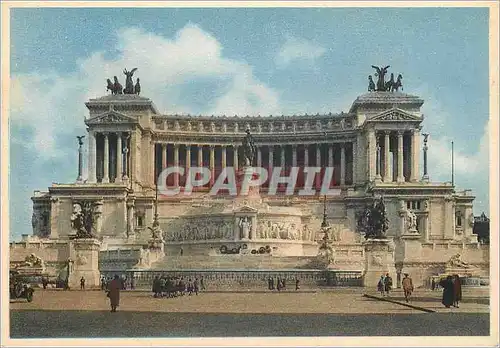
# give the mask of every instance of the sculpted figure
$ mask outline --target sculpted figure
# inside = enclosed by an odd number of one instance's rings
[[[449,265],[455,267],[467,267],[469,266],[468,262],[462,260],[460,253],[455,254],[457,255],[452,256],[448,262]]]
[[[373,80],[371,75],[369,75],[368,78],[368,92],[376,91],[375,90],[375,84]]]
[[[402,78],[403,78],[401,74],[398,74],[398,75],[397,79],[395,83],[393,83],[391,91],[395,91],[397,92],[400,87],[403,92]]]
[[[249,235],[251,227],[251,223],[248,218],[249,217],[242,217],[244,218],[240,218],[239,225],[239,226],[241,230],[241,234],[242,238],[247,239],[249,238]]]
[[[249,129],[246,130],[246,135],[243,141],[243,148],[244,152],[245,164],[247,166],[252,166],[254,162],[256,151],[256,147],[252,136]]]
[[[213,133],[217,132],[216,131],[216,127],[214,122],[211,122],[210,126],[212,134]]]
[[[373,68],[377,70],[376,76],[378,76],[377,87],[376,91],[386,91],[385,80],[385,76],[387,72],[387,70],[390,66],[383,67],[379,67],[372,65]]]
[[[136,83],[134,87],[134,94],[140,95],[141,88],[140,84],[140,80],[141,79],[137,78]]]
[[[114,83],[113,87],[114,89],[114,93],[112,94],[123,94],[123,88],[121,84],[119,82],[117,76],[114,76]]]
[[[410,231],[418,229],[417,228],[417,218],[415,213],[411,210],[407,210],[406,213],[407,222],[407,226]]]
[[[126,77],[126,81],[125,88],[123,91],[124,94],[134,94],[134,86],[133,82],[132,77],[137,68],[135,68],[130,71],[127,71],[125,68],[123,72],[124,73]]]

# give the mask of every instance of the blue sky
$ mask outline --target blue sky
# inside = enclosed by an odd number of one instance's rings
[[[144,9],[47,9],[13,9],[11,13],[11,97],[10,132],[11,139],[10,194],[11,240],[31,232],[31,197],[34,190],[45,190],[54,182],[67,183],[76,180],[77,156],[76,135],[84,134],[85,100],[105,94],[105,79],[114,75],[121,76],[123,68],[138,68],[136,75],[141,78],[142,94],[153,99],[162,112],[201,114],[285,114],[347,111],[356,97],[366,91],[366,76],[374,72],[370,65],[391,65],[390,72],[403,73],[404,91],[424,98],[424,131],[430,133],[429,170],[432,181],[450,181],[450,141],[455,141],[455,181],[458,188],[470,188],[476,196],[475,213],[489,212],[488,157],[488,26],[488,10],[479,8],[418,8],[382,9],[372,8],[246,9],[242,8],[198,9],[166,8]]]

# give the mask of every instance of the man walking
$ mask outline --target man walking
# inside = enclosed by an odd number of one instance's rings
[[[404,275],[404,277],[402,283],[405,298],[406,302],[409,302],[410,297],[414,289],[413,285],[412,280],[406,272]]]
[[[85,278],[82,276],[80,280],[80,288],[81,290],[85,290]]]
[[[120,291],[122,287],[121,284],[120,277],[117,275],[115,275],[113,280],[109,283],[108,288],[107,296],[109,297],[110,301],[111,308],[111,312],[116,312],[117,307],[119,306],[120,296]]]
[[[384,283],[385,287],[385,291],[387,295],[388,297],[392,288],[393,282],[392,284],[392,279],[389,274],[388,272],[385,277]]]

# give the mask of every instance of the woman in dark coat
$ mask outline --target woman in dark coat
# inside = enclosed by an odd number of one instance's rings
[[[462,292],[461,287],[460,278],[458,275],[454,275],[454,279],[453,286],[454,293],[453,306],[458,308],[459,306],[459,301],[461,301],[462,296]]]
[[[454,302],[454,287],[453,280],[452,276],[447,276],[447,278],[443,280],[439,283],[443,290],[442,304],[447,308],[451,308],[450,307]]]
[[[119,306],[120,298],[121,283],[120,279],[118,275],[115,275],[113,280],[109,283],[108,288],[108,296],[110,300],[111,310],[111,312],[116,312],[116,308]]]

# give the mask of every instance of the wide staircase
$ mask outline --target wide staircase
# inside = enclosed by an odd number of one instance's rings
[[[300,257],[294,256],[284,257],[280,257],[268,255],[228,255],[206,256],[199,256],[166,256],[159,261],[152,264],[150,269],[160,271],[183,270],[281,270],[304,269],[315,269],[315,257]]]

